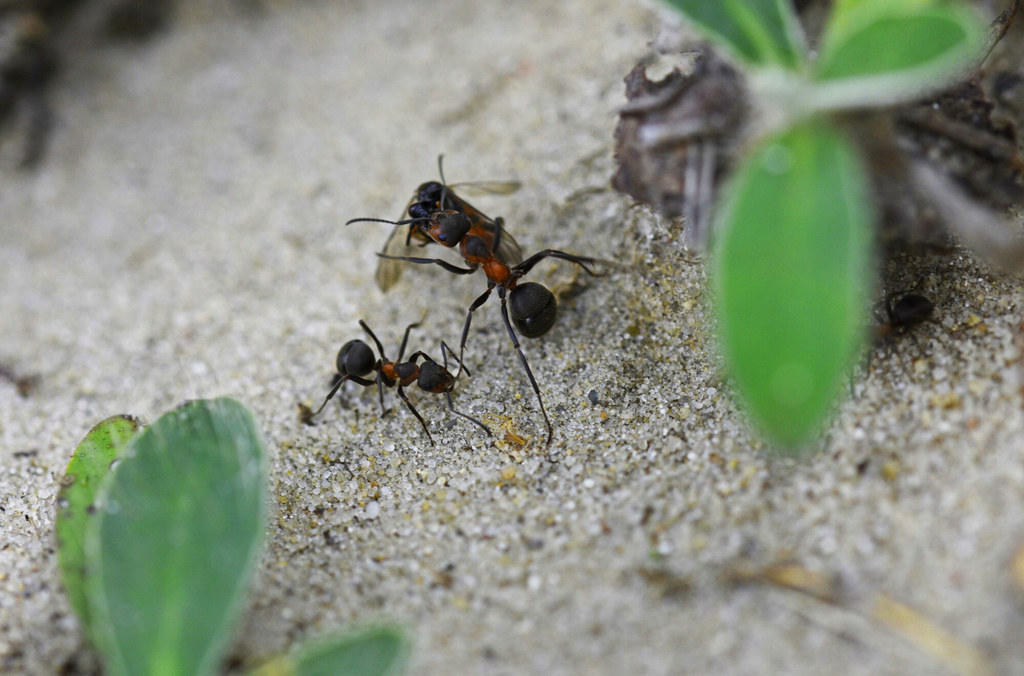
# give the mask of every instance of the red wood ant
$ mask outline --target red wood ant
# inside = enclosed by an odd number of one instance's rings
[[[461,183],[450,186],[445,183],[442,164],[443,154],[437,158],[441,182],[429,181],[420,185],[402,213],[409,215],[409,219],[394,221],[372,218],[358,218],[348,221],[346,225],[356,222],[381,222],[395,225],[380,253],[385,255],[379,261],[375,277],[379,288],[385,292],[399,280],[404,266],[399,261],[414,252],[410,250],[414,240],[417,245],[422,246],[438,240],[426,230],[434,213],[452,210],[465,214],[470,221],[470,229],[473,234],[482,238],[490,246],[494,243],[497,223],[454,192],[453,187],[497,194],[506,194],[519,189],[519,182],[484,181]],[[506,232],[494,249],[501,260],[511,265],[521,262],[523,253],[517,242]],[[409,226],[403,238],[402,226]]]
[[[420,264],[436,264],[454,274],[471,274],[481,266],[488,280],[487,290],[474,301],[469,308],[461,337],[459,358],[460,370],[473,314],[488,298],[496,287],[501,303],[502,317],[510,338],[535,393],[548,430],[547,444],[553,439],[553,428],[544,407],[539,387],[521,347],[513,325],[526,337],[537,337],[547,332],[555,321],[557,303],[554,294],[538,282],[519,282],[537,263],[546,258],[556,258],[577,264],[592,277],[598,275],[591,267],[598,260],[552,249],[543,250],[511,267],[493,252],[501,250],[501,242],[504,235],[502,218],[495,219],[493,246],[489,246],[484,238],[472,232],[473,224],[468,215],[453,209],[435,211],[421,231],[427,234],[436,242],[450,248],[457,244],[467,267],[463,268],[441,259],[377,254],[383,258]],[[506,295],[510,308],[506,307]]]
[[[391,361],[386,357],[382,344],[364,321],[359,319],[359,324],[376,345],[379,357],[375,356],[371,348],[361,339],[352,340],[343,345],[336,358],[337,373],[332,388],[319,408],[314,413],[305,408],[303,419],[308,425],[318,415],[346,381],[350,380],[366,387],[377,385],[380,405],[384,415],[389,412],[384,405],[383,387],[397,387],[397,393],[407,407],[419,421],[432,445],[434,441],[423,418],[405,394],[404,388],[414,383],[422,390],[437,394],[445,393],[450,411],[476,424],[490,436],[491,430],[480,421],[455,409],[451,396],[457,376],[447,370],[449,352],[460,364],[460,374],[463,369],[461,359],[455,358],[452,350],[445,342],[441,341],[443,364],[439,364],[424,352],[418,351],[410,355],[407,361],[402,361],[409,336],[412,329],[419,326],[418,322],[407,325],[401,344],[397,361]],[[416,364],[421,357],[424,363]],[[377,373],[372,379],[367,376]]]

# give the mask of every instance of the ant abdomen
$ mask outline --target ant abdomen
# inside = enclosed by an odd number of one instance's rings
[[[454,378],[450,372],[435,362],[431,361],[426,361],[420,366],[417,383],[419,388],[425,391],[433,393],[439,393],[450,391],[454,383]]]
[[[541,336],[549,330],[554,323],[557,310],[557,302],[553,293],[541,284],[534,282],[525,282],[515,287],[509,294],[510,313],[514,324],[523,336],[532,338]]]

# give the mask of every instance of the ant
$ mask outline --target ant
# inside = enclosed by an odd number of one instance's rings
[[[553,428],[544,407],[539,387],[521,347],[513,325],[526,337],[538,337],[549,331],[555,320],[557,303],[553,292],[537,282],[519,282],[538,262],[549,257],[564,260],[578,265],[591,276],[598,275],[591,267],[598,260],[552,249],[545,249],[510,267],[495,251],[500,251],[503,235],[503,220],[499,218],[493,221],[495,228],[492,245],[488,244],[485,238],[473,232],[473,223],[468,215],[455,209],[434,211],[425,225],[419,225],[420,231],[429,235],[433,241],[450,248],[458,245],[467,267],[463,268],[441,259],[378,254],[381,258],[423,264],[436,264],[455,274],[471,274],[481,267],[487,278],[487,290],[470,305],[462,332],[459,357],[460,370],[473,314],[488,298],[496,287],[501,303],[501,312],[505,327],[536,395],[548,430],[547,445],[552,442]]]
[[[332,388],[319,408],[314,412],[302,405],[302,420],[308,424],[312,424],[312,418],[319,414],[346,381],[350,380],[366,387],[376,384],[383,416],[390,412],[384,407],[383,388],[397,387],[397,393],[407,407],[419,421],[432,445],[434,441],[423,418],[405,394],[404,388],[414,383],[422,390],[436,394],[445,393],[450,411],[480,426],[490,437],[491,430],[480,421],[455,409],[451,396],[457,376],[448,371],[448,354],[454,351],[441,340],[443,364],[439,364],[424,352],[418,351],[410,355],[407,361],[402,361],[411,330],[419,326],[419,321],[407,326],[402,340],[397,361],[388,361],[381,343],[366,323],[360,318],[359,324],[376,345],[379,359],[364,341],[357,339],[344,343],[336,358],[336,374]],[[461,359],[456,359],[460,365],[459,374],[464,369],[469,377],[471,372],[462,368]],[[416,364],[420,357],[424,360],[422,364]],[[367,376],[375,372],[376,376],[371,379]]]
[[[482,238],[490,246],[494,244],[499,221],[503,224],[502,218],[491,219],[454,192],[453,187],[457,187],[498,194],[505,194],[518,190],[520,183],[513,181],[502,182],[488,181],[461,183],[450,186],[445,182],[442,163],[444,154],[438,156],[438,169],[442,181],[429,181],[422,184],[416,189],[414,196],[402,212],[409,215],[408,219],[395,221],[373,218],[358,218],[347,221],[346,225],[356,222],[381,222],[395,225],[380,253],[385,255],[379,261],[375,277],[381,291],[386,291],[396,283],[402,272],[401,258],[409,254],[414,238],[420,247],[439,240],[427,231],[426,225],[434,214],[451,210],[464,214],[470,220],[472,233]],[[499,246],[492,248],[504,262],[514,265],[522,261],[522,251],[517,242],[507,232],[502,236]],[[404,238],[400,235],[402,226],[409,226]],[[437,233],[437,237],[445,237],[444,233]]]
[[[884,336],[897,329],[905,331],[930,319],[934,311],[934,304],[925,296],[913,293],[893,292],[887,295],[885,302],[885,309],[888,321],[880,327],[879,333]]]

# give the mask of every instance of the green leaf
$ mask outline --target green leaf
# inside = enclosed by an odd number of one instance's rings
[[[834,10],[822,40],[821,50],[814,69],[814,76],[819,82],[815,96],[823,101],[822,107],[860,107],[886,105],[912,100],[963,78],[971,67],[976,66],[985,45],[985,27],[971,9],[963,5],[915,0],[863,0],[839,3]]]
[[[388,627],[378,627],[318,640],[301,648],[292,655],[278,658],[253,672],[253,676],[382,676],[398,673],[404,663],[408,653],[408,641],[399,629]]]
[[[865,173],[845,136],[823,122],[800,125],[764,143],[738,172],[726,190],[718,215],[713,283],[720,335],[727,365],[750,412],[770,438],[789,448],[807,440],[819,427],[841,386],[843,376],[860,350],[864,334],[862,323],[871,288],[872,260],[870,234],[873,222]]]
[[[86,583],[95,635],[109,674],[209,674],[216,668],[237,616],[262,540],[265,518],[266,461],[261,435],[250,410],[230,398],[190,402],[162,417],[132,440],[102,496],[98,521],[86,536],[86,552],[90,575]]]
[[[71,605],[78,616],[85,633],[91,635],[91,618],[85,592],[86,569],[84,548],[87,525],[93,520],[96,494],[111,471],[114,461],[121,456],[128,442],[138,431],[140,424],[134,417],[119,415],[108,418],[94,426],[78,445],[67,467],[57,501],[56,530],[58,563]]]
[[[801,30],[788,0],[666,0],[673,6],[682,12],[698,31],[726,48],[738,58],[754,65],[776,65],[791,69],[799,69],[805,61],[806,53]]]

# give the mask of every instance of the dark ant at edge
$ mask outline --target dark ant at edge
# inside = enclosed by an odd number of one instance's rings
[[[905,331],[930,320],[934,312],[934,305],[931,300],[922,295],[914,293],[892,292],[887,295],[885,301],[885,310],[887,322],[879,327],[879,333],[883,337],[895,331]]]

